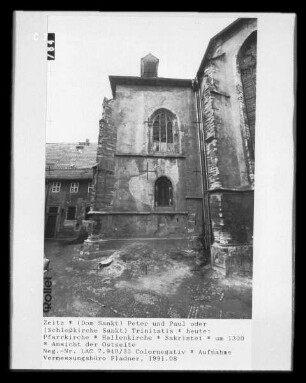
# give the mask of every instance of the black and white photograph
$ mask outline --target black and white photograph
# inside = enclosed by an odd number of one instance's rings
[[[250,319],[252,315],[253,214],[254,209],[257,41],[257,18],[218,18],[167,16],[110,17],[70,17],[50,16],[48,26],[48,93],[46,127],[46,154],[45,245],[44,276],[52,277],[52,304],[45,303],[44,312],[46,316],[183,318]],[[112,22],[121,25],[119,31],[108,32]]]
[[[14,12],[13,45],[12,119],[11,288],[11,369],[65,370],[156,371],[288,371],[293,369],[294,297],[295,170],[296,14],[255,13],[56,11],[21,11]]]

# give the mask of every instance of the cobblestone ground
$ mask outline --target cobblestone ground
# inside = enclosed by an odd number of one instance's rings
[[[195,263],[196,253],[190,250],[182,250],[177,240],[157,241],[113,241],[108,243],[103,251],[98,254],[92,259],[86,259],[81,255],[82,245],[67,245],[62,242],[46,241],[45,246],[45,255],[50,261],[50,271],[44,275],[52,276],[52,308],[45,316],[119,317],[161,318],[251,318],[252,282],[250,278],[245,277],[225,278],[219,273],[207,267],[199,269]],[[98,268],[99,261],[107,263],[111,261],[109,266]]]

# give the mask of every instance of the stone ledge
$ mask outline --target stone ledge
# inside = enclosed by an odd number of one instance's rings
[[[211,247],[211,264],[212,268],[221,272],[226,276],[231,276],[232,274],[236,274],[246,276],[251,276],[253,269],[253,246],[249,244],[233,245],[221,245],[214,243]]]
[[[201,196],[194,196],[190,195],[189,197],[188,195],[184,197],[186,198],[184,199],[203,199],[203,197]]]
[[[231,98],[229,97],[231,96],[223,92],[218,91],[214,89],[212,89],[210,90],[212,94],[214,94],[222,96],[227,98]]]
[[[181,154],[163,153],[153,153],[155,154],[149,153],[115,153],[114,155],[117,157],[133,157],[152,158],[172,158],[177,159],[175,158],[185,159],[186,157],[186,156]]]
[[[254,193],[254,189],[245,189],[227,188],[223,188],[217,187],[219,188],[211,189],[207,190],[208,192],[212,194],[213,193],[221,193],[225,192],[240,193]]]

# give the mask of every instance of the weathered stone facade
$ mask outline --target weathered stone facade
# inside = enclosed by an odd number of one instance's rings
[[[197,126],[194,122],[196,118],[193,89],[191,80],[171,86],[165,81],[157,85],[153,79],[146,79],[144,83],[137,85],[131,80],[129,84],[121,84],[121,78],[111,80],[116,83],[115,98],[109,101],[105,99],[103,105],[103,116],[100,122],[100,129],[98,149],[98,158],[99,162],[97,175],[96,198],[92,215],[96,223],[94,232],[106,238],[115,237],[160,237],[175,236],[202,235],[202,217],[201,200],[202,196]],[[160,150],[154,149],[152,116],[159,110],[167,111],[173,118],[173,141]],[[173,198],[171,206],[155,206],[155,183],[161,177],[166,177],[171,181]]]
[[[95,199],[91,216],[94,223],[93,239],[140,237],[175,237],[202,240],[205,249],[210,253],[212,266],[228,274],[236,271],[251,273],[252,267],[255,141],[256,77],[256,19],[238,19],[211,40],[194,80],[159,78],[157,72],[159,60],[150,54],[141,61],[141,77],[109,76],[114,99],[103,101],[103,114],[100,123]]]
[[[256,32],[257,24],[256,19],[239,19],[225,30],[213,38],[210,43],[197,75],[197,94],[200,101],[199,115],[202,119],[207,163],[207,187],[209,196],[210,216],[213,236],[211,247],[211,260],[213,267],[223,270],[227,274],[234,270],[250,272],[252,263],[253,223],[254,188],[255,110],[256,93],[249,88],[243,87],[241,75],[241,64],[244,53],[246,42],[251,39],[253,47],[246,52],[253,60],[244,60],[244,69],[248,70],[248,61],[252,63],[251,81],[256,84]],[[252,114],[251,118],[246,107],[246,96]],[[253,128],[252,134],[250,130],[250,120]]]

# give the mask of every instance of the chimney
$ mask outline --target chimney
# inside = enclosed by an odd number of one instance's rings
[[[158,69],[159,59],[154,56],[150,53],[149,54],[142,58],[141,61],[141,77],[146,78],[154,78],[158,77]]]

